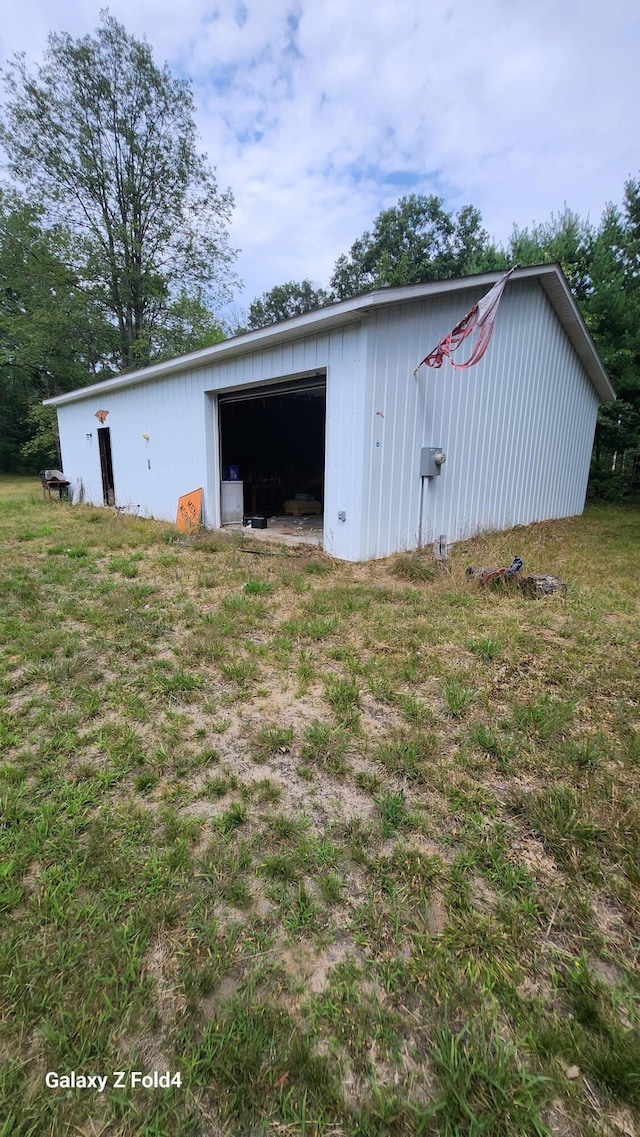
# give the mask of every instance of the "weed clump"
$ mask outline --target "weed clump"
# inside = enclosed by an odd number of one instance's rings
[[[247,814],[246,806],[242,803],[238,802],[234,802],[220,817],[214,819],[213,825],[218,831],[224,835],[228,835],[235,829],[244,824],[246,820]]]
[[[294,729],[290,726],[284,726],[277,723],[268,723],[258,729],[253,736],[251,746],[252,760],[258,764],[266,762],[272,756],[282,753],[286,753],[290,750],[294,737]]]
[[[436,570],[432,561],[425,554],[405,554],[394,561],[390,569],[392,573],[402,579],[414,582],[429,582],[435,580]]]
[[[517,1052],[483,1027],[465,1028],[454,1034],[447,1025],[435,1031],[431,1056],[438,1074],[441,1097],[431,1111],[434,1117],[440,1116],[444,1122],[440,1132],[446,1137],[462,1134],[499,1134],[503,1137],[547,1137],[549,1130],[542,1120],[541,1112],[549,1097],[551,1082],[549,1078],[530,1073],[520,1065]]]
[[[352,679],[346,678],[332,677],[325,682],[325,696],[332,708],[339,722],[346,728],[352,728],[357,726],[358,714],[361,704],[361,693],[358,684]]]
[[[397,831],[406,825],[408,818],[404,790],[398,791],[386,791],[382,793],[374,800],[379,812],[381,820],[382,836],[386,838],[394,836]]]
[[[419,782],[425,781],[429,763],[436,757],[438,749],[438,739],[434,732],[428,731],[411,732],[405,731],[398,731],[383,741],[373,753],[373,758],[389,772],[410,781]]]
[[[319,766],[335,777],[342,777],[347,773],[349,768],[346,756],[349,744],[349,737],[343,725],[334,726],[316,719],[306,727],[300,753],[303,763]]]

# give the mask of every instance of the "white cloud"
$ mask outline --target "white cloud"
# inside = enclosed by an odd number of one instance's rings
[[[526,0],[364,0],[182,0],[111,0],[110,10],[134,34],[147,36],[156,56],[193,81],[203,146],[216,166],[221,186],[232,186],[236,201],[232,240],[243,250],[238,268],[246,283],[242,304],[273,284],[305,276],[326,284],[337,256],[405,189],[443,195],[450,209],[471,202],[481,209],[487,229],[499,240],[506,240],[513,225],[542,221],[566,204],[597,221],[607,201],[621,199],[624,180],[640,170],[637,130],[639,21],[634,0],[616,0],[607,8],[595,0]],[[23,49],[32,62],[41,55],[49,29],[84,34],[96,27],[104,0],[24,0],[5,14],[0,41],[0,55]]]

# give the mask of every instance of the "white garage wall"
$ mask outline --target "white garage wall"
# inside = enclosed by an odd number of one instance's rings
[[[220,469],[217,393],[321,373],[326,375],[325,550],[340,559],[365,560],[417,547],[420,530],[425,544],[444,532],[453,542],[482,530],[577,514],[583,509],[598,403],[614,395],[558,268],[539,265],[511,279],[502,298],[491,343],[482,361],[468,371],[457,371],[446,362],[440,370],[413,368],[487,290],[487,280],[469,286],[451,282],[377,292],[223,344],[130,377],[124,376],[93,390],[63,396],[57,405],[65,472],[72,481],[82,477],[88,501],[103,504],[95,411],[108,410],[117,504],[148,516],[175,521],[178,496],[201,486],[204,491],[204,520],[211,527],[219,522]],[[425,482],[421,512],[420,450],[425,446],[442,446],[448,456],[441,475]],[[466,359],[472,344],[459,353]]]
[[[82,477],[87,502],[103,505],[96,413],[100,408],[109,412],[104,425],[110,428],[116,504],[149,517],[175,521],[178,496],[202,486],[205,523],[215,525],[219,519],[220,468],[218,450],[217,393],[325,370],[327,378],[326,414],[325,549],[341,559],[359,559],[362,506],[362,466],[366,328],[359,322],[314,336],[306,336],[260,351],[255,351],[120,390],[103,389],[57,408],[65,474],[73,481]],[[338,522],[338,512],[346,512],[346,522]]]
[[[193,372],[118,391],[102,390],[88,399],[58,407],[58,414],[64,472],[72,481],[82,477],[86,500],[97,505],[103,505],[103,497],[97,429],[103,425],[110,430],[116,504],[145,516],[175,521],[178,496],[204,485],[206,469],[204,403],[201,383]],[[95,412],[100,409],[109,411],[104,424],[95,419]]]
[[[445,362],[440,370],[422,367],[414,378],[413,368],[465,314],[481,293],[477,290],[374,312],[369,327],[368,384],[365,411],[365,496],[362,526],[362,554],[363,560],[417,547],[420,522],[420,451],[422,446],[442,446],[448,458],[440,476],[424,482],[423,540],[426,544],[442,532],[455,541],[480,531],[580,513],[583,509],[599,398],[537,281],[510,282],[500,303],[493,338],[482,361],[467,371],[457,371]],[[458,353],[464,360],[471,352],[464,344]]]

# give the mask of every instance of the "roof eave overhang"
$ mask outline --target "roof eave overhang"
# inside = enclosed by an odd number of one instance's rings
[[[616,393],[602,362],[593,340],[571,291],[559,265],[547,266],[556,270],[552,273],[546,273],[540,276],[540,283],[588,375],[601,401],[612,401],[616,399]]]
[[[91,398],[210,365],[215,365],[220,360],[274,346],[283,341],[321,333],[365,319],[373,310],[451,293],[488,288],[500,278],[501,272],[491,272],[463,278],[378,290],[307,313],[267,327],[222,341],[210,347],[105,380],[45,401],[45,405],[58,406]],[[553,264],[517,269],[511,280],[538,279],[575,349],[601,400],[613,400],[616,396],[594,344],[559,265]]]

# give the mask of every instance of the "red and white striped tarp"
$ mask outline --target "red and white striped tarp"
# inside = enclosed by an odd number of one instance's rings
[[[516,265],[502,276],[485,296],[481,298],[459,322],[418,365],[415,369],[414,374],[424,365],[436,368],[441,367],[445,358],[449,358],[451,365],[458,369],[469,368],[478,362],[486,351],[492,334],[497,308],[507,281],[518,266]],[[469,358],[463,363],[454,362],[451,356],[468,336],[472,334],[478,328],[479,334]]]

